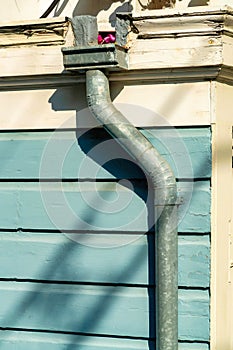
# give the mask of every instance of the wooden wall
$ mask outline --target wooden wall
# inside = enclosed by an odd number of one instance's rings
[[[77,128],[63,122],[71,116],[73,124],[77,114],[77,106],[72,102],[76,97],[83,109],[86,105],[78,97],[84,93],[82,84],[70,89],[72,98],[68,98],[59,88],[52,93],[58,93],[59,113],[46,98],[30,99],[33,94],[43,95],[45,90],[30,90],[0,93],[0,98],[3,104],[0,117],[3,126],[0,132],[0,267],[0,337],[2,350],[34,350],[42,347],[49,350],[79,349],[83,350],[112,349],[154,349],[155,334],[154,279],[154,250],[153,216],[151,212],[151,197],[145,176],[136,163],[100,128],[89,128],[87,124]],[[191,127],[193,118],[189,119],[189,110],[185,106],[180,109],[181,123],[176,109],[176,128],[156,128],[151,121],[149,126],[144,118],[143,109],[135,109],[137,124],[141,131],[160,151],[172,166],[176,175],[180,199],[178,236],[179,248],[179,350],[207,350],[209,345],[210,213],[211,143],[211,131],[208,123],[195,121],[196,125]],[[170,92],[179,91],[184,104],[188,94],[182,85],[171,85]],[[118,89],[132,95],[136,88],[132,86]],[[205,106],[209,106],[207,90],[203,89]],[[56,117],[66,112],[65,119],[60,123]],[[159,86],[151,84],[150,91],[159,91]],[[173,115],[172,110],[167,110],[162,115]],[[166,101],[166,92],[161,104]],[[185,110],[187,115],[185,124]]]

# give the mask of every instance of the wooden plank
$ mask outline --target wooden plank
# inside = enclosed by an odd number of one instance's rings
[[[181,343],[178,345],[178,349],[181,350],[209,350],[209,345],[205,343],[201,343],[199,342],[197,343]]]
[[[232,55],[232,43],[233,45],[232,38],[232,34],[231,36],[225,35],[223,35],[223,60],[225,65],[228,66],[232,67],[231,57]]]
[[[179,299],[178,306],[179,314],[178,318],[179,326],[178,324],[179,332],[179,338],[185,340],[191,339],[194,337],[195,340],[200,340],[209,341],[209,330],[210,326],[209,313],[209,300],[208,291],[197,291],[179,290]],[[191,329],[195,326],[195,330]]]
[[[0,178],[51,178],[55,179],[68,178],[79,178],[83,179],[88,178],[144,178],[143,173],[123,149],[101,129],[95,130],[89,131],[85,130],[77,133],[74,131],[52,133],[54,132],[24,133],[20,134],[14,133],[1,134],[0,139],[0,159],[6,164],[0,171]],[[106,144],[108,151],[106,153]]]
[[[222,64],[222,38],[210,34],[203,36],[194,36],[175,38],[167,38],[136,40],[129,52],[129,69],[159,69],[163,68],[209,66]],[[9,49],[8,47],[1,49],[0,65],[1,69],[0,72],[0,77],[18,76],[22,75],[26,76],[39,74],[40,75],[61,73],[64,69],[61,51],[61,45],[54,45],[49,47],[45,46],[33,46],[26,47],[13,47]]]
[[[212,196],[211,235],[211,257],[212,255],[211,265],[211,348],[216,349],[222,348],[231,349],[233,344],[232,329],[232,312],[233,308],[232,289],[232,273],[231,269],[232,247],[232,213],[233,203],[232,180],[232,126],[233,114],[232,116],[233,106],[232,99],[233,87],[230,85],[212,82],[212,99],[214,118],[215,122],[212,127],[213,137],[213,173],[212,182],[213,192]]]
[[[149,313],[148,294],[146,289],[138,288],[107,287],[101,286],[50,285],[29,283],[14,283],[0,283],[1,306],[0,307],[0,327],[27,328],[31,329],[59,331],[82,332],[96,334],[106,334],[141,337],[148,336],[149,328]]]
[[[46,132],[0,133],[0,162],[5,165],[0,168],[0,178],[18,179],[51,178],[55,179],[66,178],[106,178],[116,178],[120,179],[129,178],[143,178],[144,176],[135,161],[102,129],[90,129],[92,130],[68,131]],[[142,132],[158,150],[163,157],[170,163],[177,178],[206,178],[211,177],[210,128],[174,129],[169,130],[167,129],[158,129],[142,130]]]
[[[152,129],[141,131],[152,143],[158,150],[161,155],[168,161],[177,177],[180,178],[200,178],[211,177],[211,133],[210,128],[170,129]]]
[[[178,214],[179,218],[179,223],[178,228],[179,232],[188,232],[197,233],[199,232],[206,233],[210,232],[210,210],[211,201],[210,186],[208,181],[199,181],[194,183],[192,188],[189,183],[178,183],[178,195],[181,200],[181,204],[179,208]]]
[[[140,39],[145,38],[161,37],[163,36],[168,37],[178,35],[176,36],[201,35],[206,35],[207,33],[210,35],[215,35],[221,31],[223,27],[223,23],[220,24],[218,28],[214,26],[214,20],[218,19],[218,20],[223,22],[223,16],[213,16],[212,19],[209,15],[205,16],[203,12],[202,15],[197,16],[189,16],[183,14],[178,17],[161,17],[157,16],[157,18],[153,16],[149,17],[141,15],[141,18],[135,18],[134,22],[136,26],[139,31],[139,35]]]
[[[200,237],[196,236],[179,236],[178,255],[178,267],[179,265],[178,274],[179,286],[188,286],[192,287],[196,286],[209,287],[210,279],[210,270],[209,247],[209,236],[204,236]]]
[[[4,350],[28,350],[26,349],[34,350],[38,350],[42,348],[45,350],[62,350],[66,349],[91,350],[100,350],[98,349],[109,350],[115,349],[124,350],[135,350],[133,349],[142,350],[149,350],[149,345],[147,340],[118,339],[114,338],[107,338],[76,335],[54,334],[37,333],[29,332],[12,332],[6,331],[0,333],[1,349]]]
[[[130,69],[161,68],[169,68],[179,67],[216,65],[222,63],[222,41],[221,37],[216,36],[209,34],[211,35],[199,36],[179,37],[148,39],[135,40],[133,47],[131,49],[129,57],[129,65]]]
[[[65,44],[66,41],[65,38],[69,28],[71,25],[69,21],[65,18],[54,18],[52,19],[40,19],[36,21],[29,21],[13,22],[4,24],[0,26],[0,45],[1,49],[4,47],[11,46],[22,47],[22,45],[53,45]]]
[[[147,236],[143,235],[129,244],[123,245],[123,234],[119,235],[110,234],[106,235],[102,234],[91,235],[90,242],[96,242],[96,236],[103,236],[102,241],[102,247],[99,245],[95,247],[84,245],[78,241],[73,241],[63,234],[13,233],[0,233],[0,263],[1,269],[0,278],[9,279],[13,278],[31,280],[38,280],[80,282],[105,283],[150,284],[154,284],[154,242],[153,237],[149,238],[149,243]],[[179,236],[179,269],[178,273],[179,279],[179,286],[204,287],[209,287],[209,261],[210,257],[209,236]],[[115,244],[115,247],[108,246],[110,242]]]
[[[106,338],[76,335],[58,334],[35,333],[31,332],[24,332],[0,331],[1,350],[24,350],[28,349],[33,350],[40,350],[42,346],[46,350],[62,350],[66,349],[93,350],[100,350],[98,349],[109,350],[115,349],[124,350],[135,350],[133,349],[142,350],[149,350],[153,343],[151,340],[149,345],[148,341],[128,339]],[[179,343],[178,350],[209,350],[208,344],[200,343],[197,344],[193,343]]]
[[[153,227],[153,218],[149,208],[153,208],[151,200],[151,195],[147,196],[144,184],[136,183],[132,190],[132,186],[127,182],[121,183],[103,182],[98,183],[88,182],[81,183],[73,182],[42,183],[12,182],[2,182],[0,185],[0,205],[2,209],[0,215],[1,229],[8,229],[22,228],[29,229],[47,229],[72,230],[95,230],[99,231],[103,230],[120,231],[146,232]],[[182,232],[203,233],[210,232],[210,192],[209,181],[199,181],[194,183],[184,182],[178,182],[179,208],[179,223],[178,230]],[[145,200],[147,201],[149,212],[149,216]]]
[[[2,56],[1,54],[0,64],[1,68],[0,72],[0,76],[4,77],[24,75],[49,74],[61,73],[63,70],[63,61],[61,51],[61,45],[48,46],[47,45],[43,46],[18,47],[6,48],[1,49]]]
[[[117,82],[111,82],[111,95],[115,105],[135,126],[142,127],[152,127],[160,125],[170,126],[183,125],[210,125],[210,82],[203,82],[175,84],[154,84],[151,82],[141,85],[139,84],[144,78],[140,72],[138,80],[126,84],[124,76]],[[33,87],[30,91],[26,88],[16,91],[0,91],[0,98],[1,109],[0,113],[0,120],[1,130],[24,129],[51,129],[76,127],[81,128],[92,128],[100,125],[92,116],[87,107],[85,88],[85,76],[78,76],[76,85],[72,76],[72,83],[65,87],[49,88],[50,84],[47,75],[46,78],[41,78],[41,82],[45,79],[42,89],[36,88],[36,82],[33,86],[33,76],[29,79],[28,84],[30,89],[30,80]],[[22,63],[14,59],[14,63],[10,65],[9,60],[6,56],[7,69],[14,67],[20,68],[25,61],[25,57],[22,57]],[[42,58],[47,57],[48,61],[46,67],[54,62],[55,57],[49,55],[52,48],[46,48]],[[2,49],[0,60],[0,67],[4,56],[4,49]],[[39,58],[37,58],[37,68],[41,67],[40,65]],[[114,74],[111,79],[117,79],[118,75]],[[56,86],[59,86],[59,80],[57,77]],[[62,60],[62,58],[59,50],[59,59]],[[35,62],[35,58],[32,57],[32,64]],[[160,95],[159,99],[151,98]],[[64,85],[64,77],[60,82]],[[26,57],[31,57],[29,52]],[[9,72],[10,77],[14,72]],[[199,107],[190,109],[191,106]],[[14,84],[11,77],[11,84]],[[4,73],[8,73],[5,68]],[[83,83],[79,83],[82,78]],[[16,90],[20,88],[15,87]]]
[[[2,282],[0,284],[1,303],[0,308],[0,327],[8,327],[28,329],[49,330],[53,331],[56,330],[74,332],[82,332],[96,334],[103,334],[142,337],[154,336],[154,326],[152,321],[154,312],[153,309],[154,298],[150,294],[150,298],[146,288],[109,287],[101,286],[61,285],[50,285],[34,283]],[[188,291],[190,290],[179,290],[179,338],[189,340],[201,340],[206,341],[209,337],[209,296],[208,291],[202,290]],[[149,322],[150,318],[152,323]]]

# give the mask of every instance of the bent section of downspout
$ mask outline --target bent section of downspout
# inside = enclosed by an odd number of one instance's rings
[[[87,99],[89,107],[92,113],[103,126],[137,162],[145,171],[149,176],[153,185],[154,195],[154,214],[157,221],[155,225],[156,243],[156,350],[178,350],[178,285],[177,278],[178,274],[177,233],[177,195],[176,180],[170,167],[154,147],[114,106],[110,98],[109,85],[108,80],[104,73],[98,70],[90,70],[86,72],[86,81]]]

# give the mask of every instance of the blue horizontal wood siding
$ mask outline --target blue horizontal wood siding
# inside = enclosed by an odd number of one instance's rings
[[[104,130],[98,129],[91,130],[71,131],[57,131],[0,133],[0,162],[5,165],[0,168],[0,178],[6,178],[13,179],[18,178],[22,179],[53,178],[97,178],[101,179],[106,178],[142,178],[143,174],[133,160],[128,155]],[[191,129],[157,129],[153,129],[142,131],[145,135],[158,149],[161,153],[171,164],[175,173],[178,178],[207,178],[211,177],[210,128],[193,128]],[[110,152],[106,153],[107,148]]]
[[[51,334],[40,332],[41,333],[26,332],[0,331],[1,350],[23,350],[27,349],[34,350],[41,350],[42,347],[45,350],[100,350],[98,349],[109,350],[117,349],[126,350],[149,350],[153,349],[154,345],[152,341],[150,342],[151,346],[150,348],[147,340],[121,339],[105,337],[85,336],[79,335],[63,334],[51,333]],[[208,344],[202,343],[182,343],[179,344],[178,350],[209,350]]]
[[[109,233],[106,235],[99,233],[96,238],[100,237],[103,244],[107,245],[109,241],[115,242],[115,247],[104,249],[100,247],[92,247],[70,240],[65,234],[57,233],[36,233],[22,232],[18,233],[4,232],[0,232],[0,256],[1,278],[8,279],[15,279],[59,281],[98,283],[111,283],[140,284],[145,285],[154,283],[149,279],[149,273],[150,265],[153,265],[153,259],[149,258],[148,245],[148,235],[143,235],[129,244],[122,245],[122,235]],[[209,286],[209,256],[210,244],[208,236],[188,236],[181,235],[178,240],[179,242],[179,286],[186,286],[201,287],[205,288]],[[151,246],[150,250],[154,251],[154,243],[152,238]]]
[[[0,213],[0,224],[2,229],[16,228],[37,229],[82,230],[115,230],[141,232],[146,232],[151,229],[152,225],[144,199],[140,196],[146,197],[146,191],[141,184],[135,184],[134,191],[116,183],[103,182],[99,183],[79,183],[75,182],[57,183],[52,183],[4,182],[0,184],[0,206],[2,209]],[[210,232],[210,186],[209,181],[199,181],[194,183],[178,182],[179,208],[179,224],[178,228],[179,232],[202,233]]]
[[[177,178],[206,178],[211,177],[211,150],[210,152],[211,144],[211,135],[210,128],[190,128],[186,129],[156,129],[142,130],[142,132],[158,150],[163,157],[168,161],[175,173]]]
[[[57,331],[76,332],[118,336],[146,338],[155,336],[154,332],[149,323],[150,317],[149,312],[153,313],[153,300],[148,300],[150,299],[148,288],[136,288],[113,286],[81,285],[69,285],[17,282],[0,282],[0,292],[1,296],[0,313],[0,327]],[[179,290],[179,338],[183,340],[208,340],[209,314],[209,295],[208,291]]]
[[[154,235],[152,225],[151,200],[145,176],[136,163],[101,129],[88,130],[7,132],[0,132],[0,265],[0,341],[2,350],[35,350],[43,348],[50,350],[94,350],[127,349],[154,350],[153,336],[155,316],[154,303],[155,296],[154,281]],[[208,350],[209,332],[210,199],[211,155],[211,133],[208,127],[199,128],[155,129],[140,130],[159,150],[171,165],[177,178],[179,210],[179,350]],[[93,244],[85,244],[87,236]],[[123,178],[129,181],[119,183]]]

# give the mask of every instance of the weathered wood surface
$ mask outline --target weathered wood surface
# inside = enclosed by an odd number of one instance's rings
[[[97,350],[101,349],[106,350],[118,349],[125,350],[148,350],[154,345],[154,341],[150,341],[150,346],[148,340],[119,339],[114,338],[76,335],[66,334],[51,334],[27,332],[19,332],[4,331],[0,332],[1,350],[24,350],[28,348],[31,350],[40,350],[42,346],[46,350],[87,350]],[[209,350],[208,344],[202,343],[179,343],[179,350]]]
[[[169,67],[172,68],[176,67],[203,66],[217,65],[222,63],[222,42],[221,38],[212,36],[196,36],[194,35],[189,37],[148,39],[138,39],[132,48],[129,57],[129,65],[130,69],[160,68],[165,68]]]
[[[153,220],[151,212],[148,217],[148,211],[144,200],[147,200],[144,186],[136,183],[134,186],[134,192],[130,189],[121,184],[108,182],[95,183],[59,182],[52,183],[46,182],[37,183],[19,182],[2,182],[0,185],[0,205],[2,209],[0,215],[1,229],[15,229],[19,228],[30,229],[36,229],[81,230],[95,230],[99,231],[103,230],[145,232],[152,228]],[[179,224],[178,228],[179,232],[205,233],[210,233],[210,189],[208,181],[199,181],[194,183],[178,182],[178,191],[179,199],[182,203],[179,207]],[[151,200],[148,196],[149,209],[151,206]]]
[[[133,21],[139,32],[139,37],[142,38],[154,37],[158,36],[163,37],[163,36],[170,37],[177,35],[178,36],[187,36],[196,34],[197,35],[204,35],[211,34],[213,35],[221,32],[223,25],[224,19],[224,15],[213,15],[212,18],[203,12],[203,14],[188,16],[187,14],[179,17],[152,15],[150,16],[143,16],[143,14],[138,17],[134,17]],[[218,23],[214,22],[217,20],[219,21]],[[223,22],[220,24],[221,20]]]
[[[149,325],[149,321],[154,313],[153,308],[154,298],[146,288],[131,288],[110,286],[108,287],[104,286],[60,285],[48,285],[37,283],[0,282],[1,301],[0,310],[0,327],[5,327],[29,329],[91,333],[139,337],[145,337],[154,336],[154,329],[153,324]],[[208,291],[179,290],[179,338],[190,340],[208,340],[209,314],[209,298]]]
[[[196,79],[205,80],[207,76],[214,79],[221,75],[221,67],[222,63],[231,65],[232,29],[232,14],[229,9],[202,11],[194,11],[191,7],[191,12],[169,9],[169,12],[142,11],[138,18],[134,16],[133,20],[139,32],[138,37],[134,36],[130,41],[132,45],[129,52],[129,69],[144,69],[149,68],[156,69],[171,69],[173,74],[175,66],[184,69],[180,78],[186,81],[192,78],[191,70],[186,71],[187,68],[200,67],[205,68],[198,72]],[[0,61],[0,77],[15,77],[24,76],[60,74],[63,70],[61,49],[62,45],[73,46],[73,34],[65,35],[68,24],[67,19],[55,17],[45,21],[40,19],[29,22],[25,21],[17,24],[13,22],[0,25],[0,43],[2,47]],[[108,19],[114,22],[115,20],[111,13],[112,6],[119,10],[116,0],[107,11],[99,8],[94,15],[98,14],[99,30],[113,30],[107,20],[106,13],[110,14]],[[77,6],[70,17],[81,13],[85,5]],[[92,8],[85,12],[91,14],[94,8],[100,6],[92,4]],[[169,81],[169,74],[164,74],[163,78]],[[54,46],[46,48],[42,46],[50,43]],[[212,73],[212,68],[218,66],[217,70]],[[131,4],[128,4],[129,12],[132,11]],[[13,46],[8,49],[7,45]],[[65,6],[65,13],[68,6]],[[4,85],[4,81],[0,82]]]
[[[61,46],[49,46],[33,46],[21,48],[22,47],[2,48],[1,51],[1,58],[0,63],[1,67],[0,72],[0,76],[7,76],[34,75],[38,74],[42,75],[47,74],[61,73],[63,70],[63,60],[61,52]]]
[[[155,277],[154,270],[154,255],[155,257],[153,234],[149,237],[142,235],[133,240],[125,234],[125,241],[129,240],[131,244],[124,244],[124,235],[114,234],[109,233],[105,234],[101,233],[89,235],[90,239],[89,246],[82,243],[82,238],[77,238],[76,241],[69,239],[70,236],[60,233],[50,233],[23,232],[19,233],[5,232],[0,232],[0,261],[1,269],[0,278],[5,279],[57,281],[82,282],[102,283],[149,284],[153,285]],[[208,236],[179,236],[179,270],[178,274],[179,278],[179,286],[190,286],[206,288],[209,287],[210,244]],[[94,242],[98,242],[98,245],[92,247]]]
[[[219,65],[223,62],[222,45],[222,37],[209,34],[205,36],[196,36],[193,32],[193,36],[185,37],[178,37],[164,38],[138,39],[134,41],[129,53],[129,69],[166,68],[183,67],[208,66]],[[16,47],[8,48],[3,46],[1,50],[0,65],[0,76],[3,77],[26,75],[27,76],[39,74],[41,75],[48,74],[55,74],[60,73],[64,70],[61,49],[62,45],[54,45],[49,47],[45,46],[33,46],[24,47]],[[46,40],[46,36],[40,41]],[[60,42],[64,40],[59,38]],[[71,46],[66,43],[65,46]],[[23,42],[25,45],[25,38]]]
[[[24,21],[7,23],[0,26],[0,44],[1,50],[3,47],[12,46],[20,47],[25,46],[30,46],[38,44],[41,46],[44,45],[61,45],[66,43],[66,36],[69,29],[72,30],[71,25],[68,19],[62,18],[42,19],[35,21]]]
[[[0,133],[0,162],[4,165],[0,167],[0,179],[74,179],[78,177],[81,179],[115,179],[113,178],[121,179],[128,178],[141,179],[144,177],[143,173],[135,162],[104,130],[96,129],[89,130],[46,132],[42,132]],[[210,128],[193,128],[191,129],[158,129],[142,130],[142,132],[158,150],[163,157],[169,162],[177,178],[186,178],[190,179],[195,178],[207,178],[211,177],[211,169]],[[100,165],[108,161],[108,165],[102,166]]]

